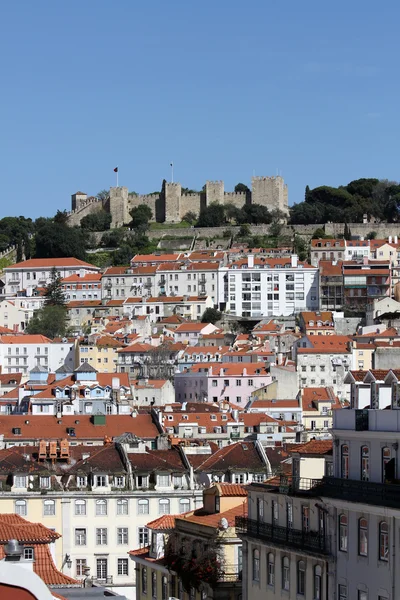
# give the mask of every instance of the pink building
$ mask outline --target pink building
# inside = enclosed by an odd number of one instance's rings
[[[249,363],[243,364],[239,363],[210,365],[209,363],[198,363],[180,373],[175,373],[175,382],[176,398],[177,402],[193,401],[216,402],[227,401],[234,405],[245,407],[251,396],[258,388],[271,384],[272,378],[268,369],[261,363]]]

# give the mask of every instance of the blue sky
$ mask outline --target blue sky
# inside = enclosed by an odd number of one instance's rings
[[[43,0],[0,3],[1,120],[0,151],[2,198],[0,215],[48,216],[70,206],[70,195],[79,189],[93,195],[115,183],[113,167],[119,164],[121,184],[142,194],[160,189],[162,179],[170,177],[169,163],[174,160],[176,181],[197,190],[209,179],[224,179],[227,191],[240,181],[250,185],[251,175],[275,175],[279,169],[289,186],[289,203],[303,200],[305,186],[338,185],[360,177],[399,179],[399,35],[400,3],[388,0],[383,5],[367,0],[324,2],[318,1],[216,0],[144,0],[70,0],[66,2]]]

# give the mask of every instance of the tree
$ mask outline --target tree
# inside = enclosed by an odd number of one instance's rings
[[[36,245],[35,256],[37,258],[75,257],[81,260],[86,260],[87,236],[86,232],[77,227],[69,227],[60,223],[48,222],[37,231],[35,238]]]
[[[232,203],[228,203],[224,205],[225,215],[227,220],[231,222],[234,221],[239,222],[241,213],[241,210]]]
[[[316,228],[312,235],[312,239],[325,239],[329,237],[330,236],[327,236],[324,229],[322,228]]]
[[[294,251],[298,256],[300,261],[304,261],[307,260],[308,256],[308,247],[306,241],[299,235],[295,234],[294,241]]]
[[[258,204],[248,204],[243,207],[240,211],[238,221],[239,223],[260,224],[264,223],[269,224],[272,220],[271,214],[265,206]]]
[[[103,189],[98,193],[96,197],[103,203],[103,205],[107,203],[109,201],[110,197],[109,190]]]
[[[269,228],[269,235],[274,238],[278,241],[279,238],[282,232],[282,230],[283,226],[281,222],[277,220],[274,220],[271,224]]]
[[[102,235],[101,242],[102,246],[112,248],[119,248],[126,236],[127,231],[123,228],[116,228],[106,232]]]
[[[81,228],[90,231],[102,231],[109,230],[111,224],[112,218],[111,214],[103,210],[101,210],[87,215],[83,217],[80,223]]]
[[[250,191],[250,189],[244,184],[239,182],[235,187],[234,190],[237,193],[249,193]]]
[[[132,220],[128,226],[132,229],[136,229],[142,232],[146,231],[149,227],[149,222],[152,218],[153,215],[151,209],[146,204],[141,204],[131,209],[130,214]]]
[[[45,300],[45,306],[61,306],[65,307],[65,298],[62,289],[62,279],[59,273],[55,267],[53,267],[51,273],[51,279],[45,288],[45,294],[44,292]]]
[[[244,223],[240,226],[238,234],[239,237],[248,237],[251,233],[251,229],[249,224],[245,223]]]
[[[66,210],[63,211],[57,210],[57,212],[55,216],[54,217],[54,221],[55,223],[66,224],[68,220],[68,214]]]
[[[64,337],[67,331],[68,317],[67,309],[65,307],[58,305],[47,305],[35,313],[26,328],[26,333],[31,334],[40,334],[52,339],[56,337]]]
[[[344,239],[347,240],[351,240],[351,231],[349,226],[346,221],[344,229]]]
[[[375,231],[371,231],[367,234],[366,239],[368,240],[372,240],[376,239],[377,235],[377,232]]]
[[[306,184],[305,191],[305,201],[307,201],[310,193],[310,187],[307,185]]]
[[[223,226],[226,222],[224,207],[223,205],[216,203],[212,203],[207,207],[206,207],[200,211],[199,218],[196,225],[198,227],[214,227]]]
[[[210,307],[204,311],[204,312],[201,318],[201,322],[206,323],[212,323],[214,324],[221,319],[222,315],[222,312],[214,308]]]
[[[183,216],[182,220],[190,224],[190,225],[194,225],[196,223],[197,219],[197,214],[193,211],[189,211]]]

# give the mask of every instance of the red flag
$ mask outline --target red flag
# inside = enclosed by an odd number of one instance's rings
[[[118,167],[116,167],[115,169],[114,167],[114,172],[117,173],[118,171]]]

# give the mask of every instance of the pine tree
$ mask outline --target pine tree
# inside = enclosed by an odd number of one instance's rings
[[[62,280],[56,268],[54,266],[51,272],[51,279],[50,283],[46,286],[45,291],[45,306],[61,306],[65,307],[65,298],[62,289]]]
[[[310,193],[310,188],[307,184],[306,186],[305,191],[305,200],[306,202],[308,198]]]

